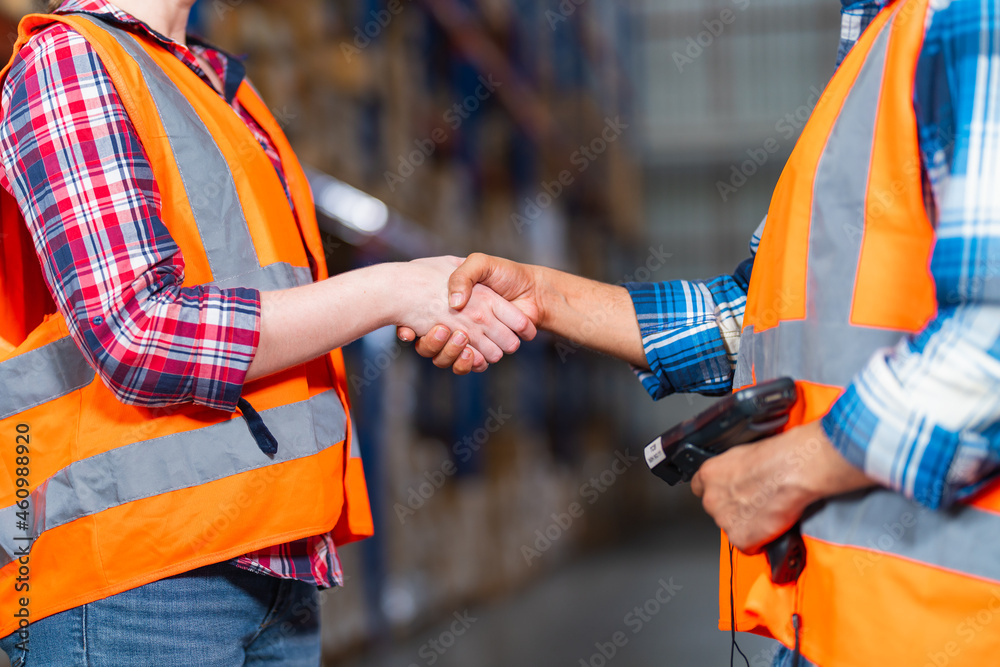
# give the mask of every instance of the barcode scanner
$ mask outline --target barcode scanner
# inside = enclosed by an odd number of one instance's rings
[[[666,431],[647,445],[644,450],[646,462],[653,473],[671,485],[689,481],[705,461],[736,446],[750,443],[776,434],[787,424],[790,411],[797,399],[797,390],[793,379],[784,377],[741,390],[713,404],[710,408]],[[805,565],[806,555],[799,524],[792,528],[764,548],[770,566],[772,581],[777,584],[793,583],[798,579]]]

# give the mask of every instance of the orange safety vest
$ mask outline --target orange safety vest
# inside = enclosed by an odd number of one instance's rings
[[[0,618],[0,637],[19,629],[25,608],[31,621],[185,571],[268,546],[332,531],[339,545],[370,535],[373,529],[361,461],[355,448],[341,351],[246,385],[243,393],[278,441],[277,453],[269,456],[259,447],[242,417],[190,404],[154,408],[123,405],[97,377],[69,336],[65,320],[52,307],[27,230],[10,196],[4,193],[0,222],[3,264],[0,268]],[[55,22],[67,24],[89,41],[107,69],[147,153],[162,199],[161,217],[186,258],[186,285],[242,286],[268,290],[288,288],[328,277],[308,180],[277,123],[253,88],[244,81],[236,97],[277,144],[295,209],[294,213],[271,161],[229,105],[161,45],[85,15],[29,15],[22,20],[14,54],[36,33]],[[310,257],[319,275],[312,276]]]
[[[895,0],[875,18],[831,80],[788,161],[775,190],[751,277],[734,386],[739,388],[784,375],[797,379],[800,395],[791,426],[821,418],[877,350],[895,345],[905,334],[922,330],[937,311],[935,287],[929,268],[935,235],[923,201],[919,145],[913,102],[915,72],[923,41],[929,0]],[[994,547],[1000,531],[1000,484],[993,484],[973,500],[945,511],[930,511],[886,488],[832,499],[801,525],[808,558],[797,584],[773,585],[764,556],[735,555],[735,614],[737,629],[775,637],[790,648],[796,643],[792,615],[799,613],[802,655],[821,667],[903,665],[917,667],[996,665],[1000,657],[1000,559]],[[729,544],[723,535],[720,584],[720,629],[730,629]]]

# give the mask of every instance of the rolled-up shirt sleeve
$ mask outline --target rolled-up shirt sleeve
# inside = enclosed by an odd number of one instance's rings
[[[252,288],[221,289],[208,285],[184,286],[184,257],[161,219],[159,194],[148,159],[111,80],[88,41],[61,24],[45,30],[21,50],[2,90],[4,115],[0,121],[0,150],[3,166],[0,182],[15,198],[32,236],[48,287],[76,343],[103,381],[123,403],[153,407],[189,402],[227,411],[234,410],[259,341],[260,293]]]
[[[645,388],[655,400],[677,392],[692,392],[710,395],[722,395],[731,392],[746,299],[746,293],[753,262],[752,257],[742,262],[733,275],[725,275],[706,281],[689,281],[679,280],[656,283],[626,283],[635,309],[649,370],[633,369]]]
[[[997,474],[1000,459],[1000,306],[979,306],[945,307],[922,333],[904,338],[895,348],[878,353],[867,365],[823,419],[824,431],[846,459],[882,484],[935,509],[972,495]]]

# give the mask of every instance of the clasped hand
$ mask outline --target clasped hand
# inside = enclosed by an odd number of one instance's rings
[[[512,298],[505,286],[492,286],[500,289],[501,294],[482,284],[484,277],[478,273],[478,264],[455,257],[436,257],[409,262],[408,291],[413,297],[398,318],[398,334],[401,340],[410,341],[417,339],[417,351],[423,356],[433,358],[435,364],[442,368],[451,367],[456,374],[485,371],[490,364],[498,362],[505,354],[512,354],[520,347],[520,341],[535,338],[538,310],[523,300]]]

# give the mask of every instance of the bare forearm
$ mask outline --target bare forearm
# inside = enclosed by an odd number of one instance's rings
[[[447,286],[449,277],[462,260],[454,257],[437,257],[392,264],[381,264],[341,274],[318,283],[278,292],[262,294],[259,346],[246,378],[252,380],[300,364],[346,344],[378,328],[389,325],[404,326],[424,337],[435,325],[443,325],[450,330],[463,332],[478,366],[496,362],[506,353],[513,353],[519,346],[519,335],[529,339],[535,334],[534,326],[526,315],[491,290],[479,287],[469,303],[460,312],[449,307]]]
[[[389,288],[400,271],[398,264],[382,264],[337,275],[326,280],[292,289],[261,294],[260,337],[257,352],[248,372],[247,380],[253,380],[305,362],[346,344],[374,330],[399,321],[395,308],[398,298]]]
[[[648,368],[635,311],[628,293],[624,287],[607,284],[544,267],[533,267],[541,308],[541,328],[557,334],[581,345],[623,360],[641,368]]]

